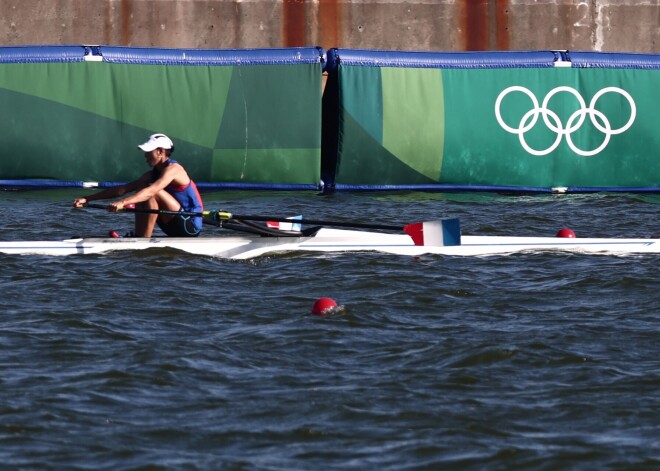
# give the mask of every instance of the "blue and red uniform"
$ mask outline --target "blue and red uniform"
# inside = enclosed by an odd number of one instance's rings
[[[195,183],[190,178],[190,182],[186,185],[178,185],[170,184],[164,189],[170,194],[181,204],[181,211],[190,212],[197,212],[201,213],[203,210],[203,202],[199,192]],[[198,236],[202,228],[202,218],[180,215],[175,217],[168,223],[163,223],[158,219],[158,225],[168,236],[179,237],[183,237]],[[154,167],[152,171],[151,181],[154,182],[160,178],[162,171]],[[179,163],[175,160],[169,159],[165,162],[165,166],[172,164]]]

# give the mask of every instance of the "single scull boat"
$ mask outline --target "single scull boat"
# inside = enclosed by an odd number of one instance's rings
[[[521,237],[479,236],[462,236],[459,245],[442,246],[426,245],[416,245],[409,235],[326,228],[319,229],[314,235],[295,237],[263,237],[258,235],[187,238],[156,237],[150,238],[77,238],[58,241],[28,241],[0,242],[0,254],[34,254],[54,256],[84,254],[98,254],[126,250],[140,250],[158,248],[169,248],[193,254],[234,259],[247,259],[277,252],[360,252],[373,251],[391,254],[414,256],[426,254],[437,254],[453,256],[484,256],[533,251],[561,251],[566,252],[614,254],[618,255],[660,253],[660,239]]]

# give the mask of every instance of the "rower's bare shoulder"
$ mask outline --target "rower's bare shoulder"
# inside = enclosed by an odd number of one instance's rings
[[[173,163],[167,167],[170,172],[172,179],[175,183],[180,184],[184,184],[184,185],[189,183],[190,179],[186,170],[181,164],[177,163]]]

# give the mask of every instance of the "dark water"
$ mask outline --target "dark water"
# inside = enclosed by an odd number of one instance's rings
[[[528,254],[482,258],[402,257],[373,254],[285,254],[238,262],[157,250],[58,258],[0,255],[0,461],[5,469],[572,469],[660,469],[660,279],[657,255],[619,257],[602,255]],[[660,196],[619,195],[509,197],[486,195],[390,194],[342,194],[324,198],[310,193],[217,193],[206,195],[207,206],[241,213],[289,215],[393,223],[459,216],[466,234],[553,235],[560,227],[570,227],[580,236],[660,237]],[[78,191],[0,193],[0,240],[53,239],[131,229],[130,216],[67,207]],[[309,314],[314,300],[329,295],[345,308],[340,314],[323,318]]]

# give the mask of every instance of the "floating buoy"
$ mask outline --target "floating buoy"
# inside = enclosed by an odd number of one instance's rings
[[[556,233],[556,237],[563,238],[575,238],[576,236],[573,230],[566,228],[562,228]]]
[[[318,299],[314,304],[312,308],[311,313],[316,315],[323,316],[329,311],[337,307],[337,303],[331,298],[324,297]]]

